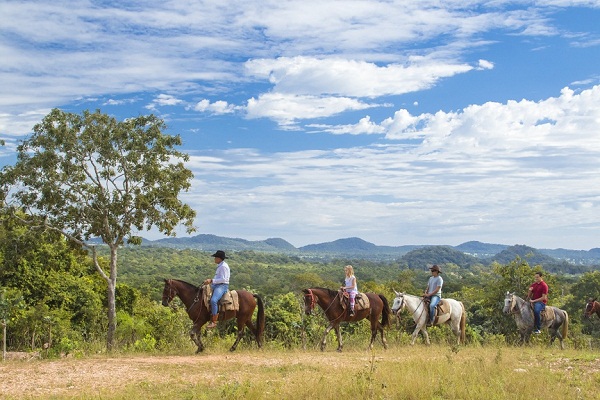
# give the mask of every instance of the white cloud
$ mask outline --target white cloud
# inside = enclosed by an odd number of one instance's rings
[[[375,105],[370,105],[357,100],[345,97],[323,97],[300,95],[294,95],[279,93],[267,93],[255,98],[249,99],[246,109],[248,118],[261,118],[266,117],[274,120],[284,127],[294,125],[298,119],[319,118],[332,116],[348,110],[359,110],[372,107]]]
[[[439,79],[470,71],[472,67],[465,64],[450,63],[443,61],[425,59],[421,57],[411,57],[405,65],[391,64],[380,66],[370,62],[333,58],[318,58],[297,56],[290,58],[284,57],[276,59],[261,59],[248,61],[245,65],[250,75],[267,78],[274,85],[273,92],[303,95],[332,95],[373,98],[382,96],[403,94],[429,88],[435,84]]]
[[[589,236],[598,230],[600,210],[600,136],[597,129],[600,113],[596,106],[600,100],[600,86],[578,93],[565,88],[559,96],[536,102],[526,101],[472,105],[459,112],[443,112],[413,116],[403,110],[398,111],[387,127],[395,124],[399,139],[403,130],[409,136],[423,139],[409,144],[384,144],[327,151],[298,151],[269,155],[254,151],[224,152],[220,162],[211,164],[211,174],[203,173],[203,167],[195,171],[199,189],[189,198],[202,210],[200,218],[214,232],[232,224],[241,237],[259,239],[271,236],[267,232],[276,232],[296,245],[301,245],[351,236],[358,236],[378,244],[400,245],[415,242],[433,244],[459,244],[467,240],[498,241],[498,237],[507,238],[504,244],[527,244],[533,246],[584,248],[595,246]],[[376,130],[368,117],[357,123]],[[561,235],[556,236],[554,227],[560,227]],[[319,232],[319,240],[310,232],[314,230]],[[341,126],[349,132],[357,127]],[[263,235],[255,229],[261,225]],[[219,190],[203,190],[208,187]]]
[[[208,99],[203,99],[196,104],[193,108],[196,111],[203,112],[207,112],[219,115],[232,113],[236,111],[237,107],[231,104],[229,104],[225,101],[216,101],[211,103]]]

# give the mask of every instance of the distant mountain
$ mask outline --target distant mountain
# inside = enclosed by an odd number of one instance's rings
[[[260,241],[250,241],[239,238],[229,238],[208,234],[201,234],[193,237],[173,238],[172,237],[153,241],[144,241],[143,245],[156,246],[160,246],[178,248],[191,248],[199,250],[212,251],[219,249],[230,251],[238,251],[249,250],[271,252],[297,252],[298,250],[291,244],[283,239],[277,238],[272,238]]]
[[[479,258],[488,258],[493,256],[501,252],[507,248],[508,245],[483,243],[478,241],[469,241],[454,247],[456,249],[463,252]]]
[[[355,237],[340,239],[330,242],[303,246],[298,249],[302,254],[311,255],[322,255],[352,257],[360,257],[374,260],[379,259],[393,259],[398,258],[412,250],[421,246],[406,245],[404,246],[379,246]]]
[[[413,267],[436,263],[452,263],[466,267],[479,263],[484,265],[494,261],[506,264],[519,256],[530,264],[539,264],[556,269],[563,269],[566,265],[583,266],[579,270],[584,271],[591,266],[600,266],[600,248],[594,248],[589,251],[560,249],[537,249],[523,245],[510,246],[502,244],[493,244],[471,241],[454,246],[411,245],[393,246],[379,246],[356,237],[344,238],[329,242],[308,245],[297,248],[282,238],[270,238],[265,240],[251,241],[239,238],[228,238],[206,233],[191,237],[175,238],[171,237],[152,241],[144,239],[142,245],[170,247],[182,249],[187,248],[205,251],[213,251],[220,249],[230,252],[241,251],[252,251],[282,253],[308,258],[328,259],[337,258],[358,258],[377,261],[398,261]],[[566,270],[578,270],[569,266]]]
[[[506,248],[502,251],[491,258],[491,261],[495,261],[502,264],[507,264],[514,260],[517,256],[526,261],[531,265],[541,264],[541,265],[557,263],[557,260],[549,256],[542,253],[537,249],[524,245],[515,245]]]
[[[404,263],[411,269],[423,269],[434,264],[442,265],[452,263],[467,268],[481,263],[481,259],[475,257],[465,253],[450,246],[426,246],[411,251],[403,256],[401,260]]]

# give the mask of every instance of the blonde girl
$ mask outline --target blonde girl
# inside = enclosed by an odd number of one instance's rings
[[[355,298],[358,292],[357,285],[357,280],[354,274],[353,268],[350,264],[344,267],[345,275],[345,285],[340,288],[347,292],[349,296],[350,306],[350,314],[352,317],[355,313],[354,310],[355,302]]]

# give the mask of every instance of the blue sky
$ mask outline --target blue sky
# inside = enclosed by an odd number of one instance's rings
[[[4,1],[0,5],[0,136],[7,145],[0,149],[0,166],[15,163],[15,147],[54,106],[74,113],[98,109],[119,119],[153,113],[166,120],[169,134],[181,134],[194,176],[192,190],[182,196],[198,213],[195,232],[255,240],[278,237],[298,246],[356,236],[379,245],[432,244],[456,245],[470,240],[548,248],[591,249],[600,245],[600,1],[438,1],[416,0],[382,1],[79,1]],[[153,240],[162,237],[152,231],[142,235]]]

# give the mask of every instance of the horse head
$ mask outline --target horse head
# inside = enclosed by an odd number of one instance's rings
[[[304,296],[304,310],[306,315],[311,315],[317,301],[317,297],[316,296],[311,289],[305,289],[303,290]]]
[[[595,311],[596,302],[596,298],[589,298],[586,304],[584,312],[584,317],[586,318],[590,318],[593,314]]]
[[[173,280],[171,279],[164,279],[165,284],[163,289],[162,298],[162,305],[165,306],[169,306],[169,304],[177,294],[177,290],[173,285]]]
[[[516,306],[516,298],[514,294],[507,291],[505,296],[504,303],[503,312],[506,314],[510,314],[514,313],[514,309]]]
[[[404,309],[405,305],[404,298],[404,293],[400,292],[396,292],[394,289],[396,296],[393,303],[392,308],[392,312],[393,314],[397,314]]]

